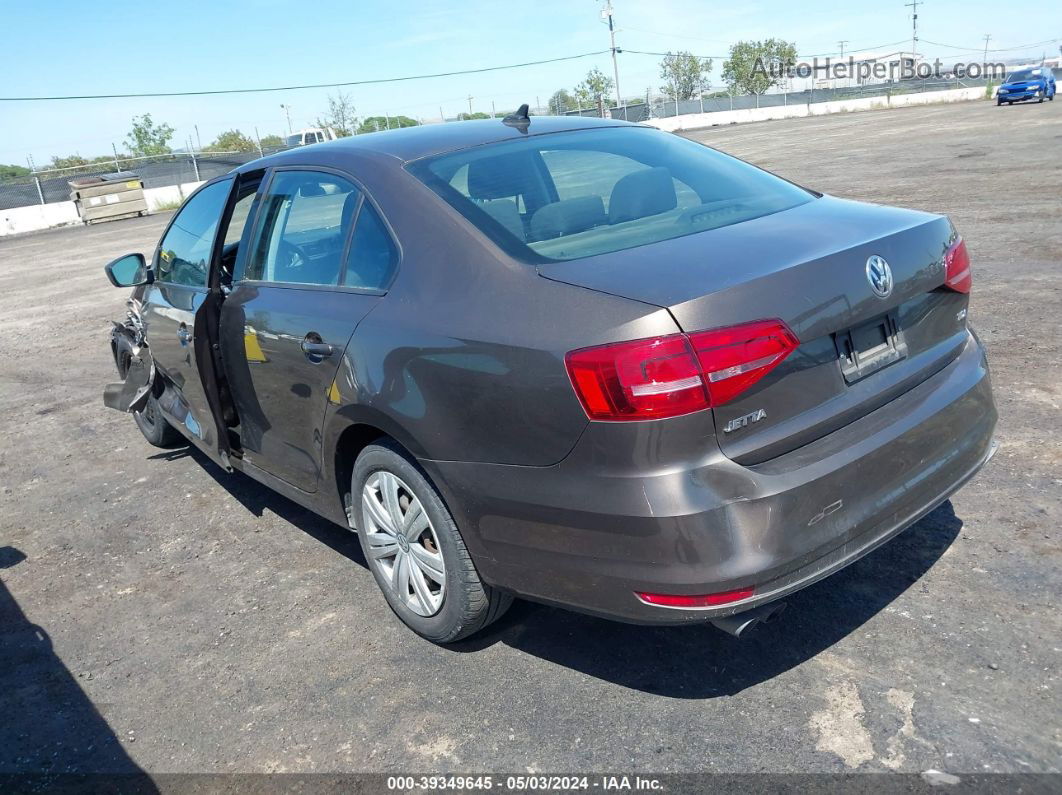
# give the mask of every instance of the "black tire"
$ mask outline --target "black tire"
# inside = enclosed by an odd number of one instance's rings
[[[156,395],[152,393],[148,398],[144,409],[133,413],[134,420],[146,440],[154,446],[162,448],[171,448],[183,442],[181,434],[170,425],[160,412]],[[131,344],[125,337],[119,336],[116,341],[114,354],[116,366],[121,377],[125,378],[131,354]]]
[[[1003,103],[1002,100],[997,99],[997,107],[1002,106]]]
[[[351,499],[361,545],[371,572],[391,609],[409,628],[426,639],[438,644],[452,643],[467,638],[500,618],[513,602],[512,595],[492,587],[481,580],[455,523],[437,491],[417,464],[396,444],[389,440],[383,439],[364,448],[356,460],[351,481]],[[386,579],[383,566],[374,556],[374,549],[369,542],[362,496],[366,483],[381,472],[394,476],[420,503],[430,523],[431,538],[425,540],[425,546],[437,543],[445,568],[441,604],[432,615],[421,615],[411,609],[406,600],[413,598],[412,590],[404,601]]]
[[[161,448],[171,448],[183,443],[184,439],[178,431],[173,428],[161,414],[156,396],[153,392],[149,395],[144,409],[133,413],[134,420],[144,437],[151,445]]]

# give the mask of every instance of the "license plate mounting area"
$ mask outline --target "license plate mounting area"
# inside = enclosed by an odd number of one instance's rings
[[[906,357],[907,349],[899,323],[895,313],[889,313],[873,320],[834,335],[841,370],[846,382],[850,384],[863,379],[883,368]]]

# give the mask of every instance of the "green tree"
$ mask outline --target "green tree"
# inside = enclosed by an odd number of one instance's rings
[[[728,60],[723,63],[722,76],[733,93],[748,94],[762,94],[775,85],[784,77],[784,70],[791,68],[796,62],[797,55],[795,43],[772,38],[764,41],[740,41],[731,46]]]
[[[174,134],[174,129],[165,123],[155,124],[152,119],[151,114],[146,113],[139,117],[134,117],[132,121],[132,128],[126,139],[126,145],[133,156],[145,156],[166,154],[171,151],[168,145]]]
[[[577,109],[576,102],[571,93],[564,89],[560,89],[551,96],[548,103],[548,107],[551,113],[557,115],[561,115],[567,111],[573,110]]]
[[[59,169],[68,169],[64,176],[73,176],[81,174],[114,171],[114,157],[107,155],[98,156],[91,158],[86,158],[76,153],[72,155],[63,157],[57,156],[52,157],[52,168]],[[129,164],[124,162],[120,164],[124,169]]]
[[[590,70],[583,82],[577,85],[573,92],[578,108],[590,108],[597,107],[599,100],[607,104],[606,95],[610,93],[614,86],[614,81],[595,67]]]
[[[22,166],[12,164],[10,165],[0,164],[0,182],[11,181],[31,175],[30,169]]]
[[[328,95],[328,112],[323,116],[318,116],[316,120],[316,126],[322,128],[331,128],[338,137],[347,137],[353,135],[358,125],[358,120],[355,114],[356,109],[350,96],[342,91],[334,95]]]
[[[51,166],[55,169],[73,168],[74,167],[87,165],[91,162],[78,154],[63,157],[57,156],[53,156]]]
[[[372,116],[363,120],[357,130],[358,134],[380,131],[405,127],[418,126],[419,122],[411,118],[404,116]]]
[[[490,119],[491,115],[484,112],[462,113],[457,114],[457,120],[473,120]]]
[[[257,151],[257,147],[256,143],[237,129],[231,129],[218,135],[214,142],[208,146],[208,150],[220,152],[248,152]]]
[[[284,140],[280,135],[270,134],[261,138],[260,140],[262,147],[266,148],[273,147],[279,147],[284,144]]]
[[[666,83],[660,88],[661,92],[678,100],[688,100],[696,98],[707,84],[713,61],[709,58],[702,59],[686,51],[681,51],[673,54],[670,51],[660,63],[660,76]]]

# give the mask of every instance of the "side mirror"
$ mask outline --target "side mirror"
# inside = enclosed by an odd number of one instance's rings
[[[114,287],[132,287],[153,282],[153,274],[147,266],[144,256],[140,252],[123,256],[111,262],[105,266],[105,273]]]

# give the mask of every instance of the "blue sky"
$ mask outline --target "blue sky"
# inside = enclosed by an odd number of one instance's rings
[[[0,52],[1,95],[44,95],[213,89],[356,80],[455,70],[564,56],[608,48],[608,35],[596,0],[491,0],[387,0],[262,0],[222,3],[106,0],[101,2],[5,2],[4,43]],[[806,3],[754,0],[741,6],[692,0],[614,0],[619,46],[634,50],[661,51],[687,49],[699,55],[724,55],[733,40],[774,36],[795,41],[801,54],[836,52],[839,40],[848,39],[847,50],[906,40],[911,34],[910,11],[901,1],[810,0]],[[282,134],[287,129],[281,103],[291,104],[293,126],[307,126],[326,107],[327,89],[245,95],[43,102],[0,102],[0,162],[24,164],[29,154],[41,165],[54,156],[108,154],[112,141],[121,149],[132,115],[148,112],[177,129],[172,145],[179,148],[198,126],[203,145],[227,128]],[[469,94],[475,111],[545,100],[556,88],[572,88],[593,65],[611,74],[610,58],[604,55],[575,61],[482,74],[347,89],[360,115],[401,114],[425,118],[467,110]],[[979,59],[985,33],[992,33],[992,47],[1009,48],[1062,35],[1062,3],[1042,3],[1011,14],[984,0],[930,0],[919,9],[920,36],[928,40],[976,49],[975,53],[924,45],[926,54]],[[625,96],[659,88],[657,57],[622,54],[619,75]],[[993,54],[998,57],[1058,55],[1059,43]],[[721,84],[719,58],[710,74],[713,85]],[[93,41],[105,44],[102,55],[89,55]]]

